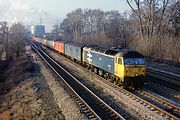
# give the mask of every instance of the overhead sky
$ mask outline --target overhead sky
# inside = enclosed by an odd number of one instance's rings
[[[86,8],[97,9],[101,9],[105,11],[116,10],[120,11],[122,13],[130,10],[129,6],[127,5],[126,0],[0,0],[0,21],[6,21],[10,24],[18,22],[21,22],[26,25],[36,25],[40,23],[40,16],[42,19],[42,24],[46,25],[47,31],[51,31],[52,26],[57,23],[57,18],[61,21],[65,18],[66,14],[78,8]]]

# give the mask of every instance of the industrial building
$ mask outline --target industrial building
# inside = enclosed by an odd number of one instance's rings
[[[45,26],[43,25],[34,25],[36,26],[32,26],[31,29],[31,34],[35,36],[42,36],[46,33],[45,30]]]

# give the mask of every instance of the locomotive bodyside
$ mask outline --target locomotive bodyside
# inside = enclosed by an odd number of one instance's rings
[[[96,66],[96,67],[108,72],[112,74],[114,74],[114,57],[109,55],[105,55],[99,52],[96,52],[90,49],[87,49],[85,46],[83,49],[83,62],[88,64],[91,65]]]
[[[96,68],[101,71],[102,69],[102,73],[111,79],[118,84],[118,85],[123,83],[125,87],[130,86],[137,87],[141,87],[144,85],[146,77],[146,67],[144,59],[144,56],[135,51],[130,51],[122,49],[123,50],[115,50],[105,49],[104,51],[99,48],[94,50],[94,48],[86,47],[84,47],[83,50],[83,63],[84,63],[92,69]],[[98,50],[99,52],[96,51]]]

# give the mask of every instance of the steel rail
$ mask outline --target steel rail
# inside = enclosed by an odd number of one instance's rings
[[[114,83],[109,82],[107,83],[111,85],[109,86],[112,86],[116,88],[126,95],[129,96],[135,100],[136,99],[139,103],[145,105],[143,106],[147,106],[147,109],[148,107],[151,111],[155,111],[161,114],[161,115],[166,117],[170,119],[178,120],[179,118],[162,109],[147,101],[128,91],[119,87],[119,86],[112,84]],[[169,106],[170,109],[170,105],[172,107],[174,106],[169,103],[163,105],[166,105],[167,108]],[[177,108],[174,107],[175,108],[174,111],[179,112],[178,110],[180,109],[176,107]],[[155,99],[154,97],[153,99]]]
[[[176,106],[172,104],[157,97],[143,90],[136,90],[136,92],[145,96],[151,99],[152,100],[153,100],[158,103],[162,105],[163,106],[164,106],[165,111],[167,111],[172,112],[170,113],[180,118],[180,107]]]
[[[124,94],[130,97],[134,100],[135,100],[139,103],[145,106],[151,111],[155,111],[159,113],[161,113],[162,116],[166,116],[167,118],[175,120],[179,120],[179,118],[178,117],[173,115],[166,111],[160,108],[149,102],[134,94],[130,92],[129,91],[119,87],[119,86],[116,85],[111,82],[107,82],[109,85],[115,88],[120,91]]]
[[[86,116],[90,119],[94,118],[93,119],[95,118],[101,120],[101,119],[91,108],[78,94],[66,81],[54,68],[52,65],[51,67],[51,65],[41,54],[37,49],[38,49],[40,48],[35,48],[35,46],[31,45],[34,43],[32,43],[30,44],[33,49],[39,54],[37,55],[41,55],[40,56],[52,70],[61,78],[59,79],[62,79],[65,84],[69,87],[70,91],[69,90],[67,91],[72,93],[70,93],[71,95],[69,96],[73,96],[73,94],[79,98],[81,100],[77,102],[82,102],[77,104],[79,105],[80,103],[82,105],[83,104],[92,112],[94,116],[90,115],[92,116]]]
[[[157,80],[149,79],[152,80],[154,82],[159,82],[157,83],[162,84],[169,87],[173,89],[180,90],[180,76],[178,75],[163,71],[156,69],[150,68],[152,67],[147,67],[147,75],[154,78],[157,78]]]

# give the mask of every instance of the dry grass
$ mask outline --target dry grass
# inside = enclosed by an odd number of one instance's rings
[[[28,61],[26,56],[21,56],[21,57],[14,59],[10,62],[9,63],[8,65],[6,62],[6,66],[1,69],[0,82],[0,95],[3,94],[7,93],[9,91],[18,84],[22,81],[24,81],[24,80],[29,78],[31,74],[31,71],[28,70],[31,69],[32,66],[30,62]]]

